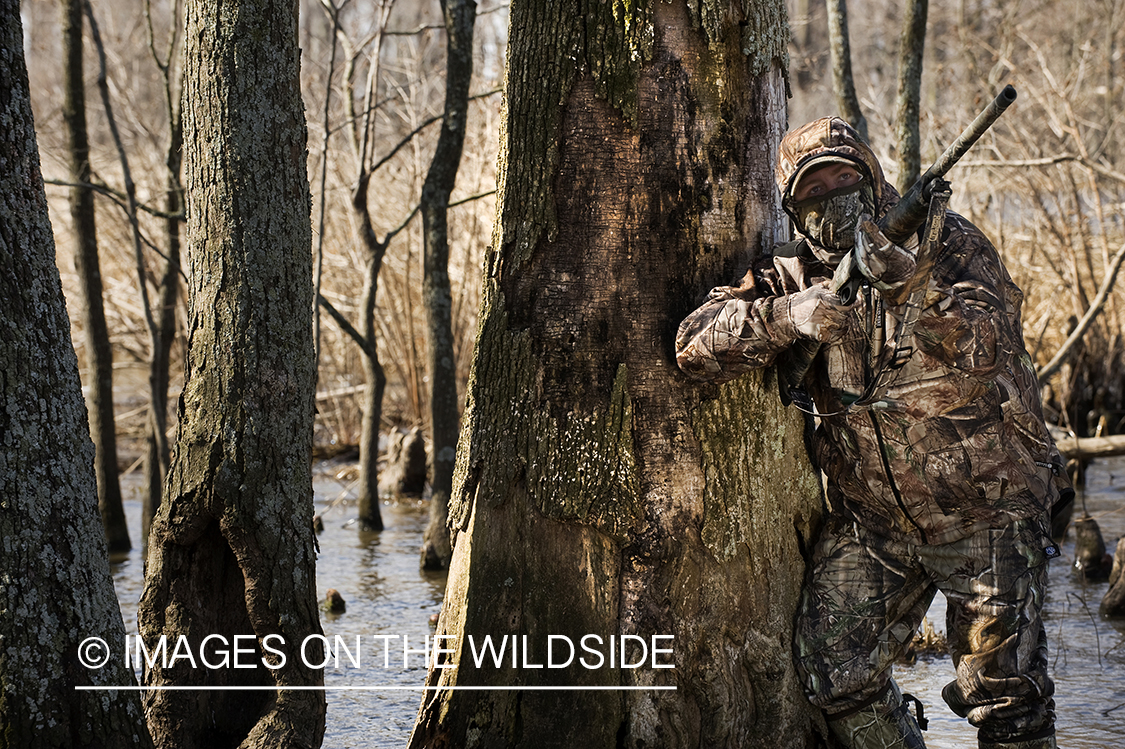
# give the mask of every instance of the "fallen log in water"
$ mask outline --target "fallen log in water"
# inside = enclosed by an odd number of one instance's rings
[[[1055,439],[1058,449],[1067,460],[1089,461],[1093,459],[1118,455],[1125,455],[1125,435],[1115,435],[1100,437],[1077,438],[1053,427],[1051,431]]]

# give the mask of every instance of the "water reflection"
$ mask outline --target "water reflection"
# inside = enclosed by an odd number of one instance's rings
[[[328,467],[322,467],[315,484],[317,509],[323,514],[325,530],[319,535],[318,592],[321,599],[330,587],[339,590],[348,604],[343,614],[322,613],[322,626],[331,643],[338,636],[354,652],[357,636],[363,649],[360,669],[343,657],[325,668],[325,685],[418,687],[425,679],[424,656],[418,653],[431,630],[429,619],[439,611],[447,580],[444,573],[422,572],[419,567],[420,540],[427,520],[425,503],[414,501],[383,503],[384,532],[362,534],[350,521],[355,511]],[[1108,583],[1083,583],[1069,569],[1074,557],[1073,532],[1063,544],[1063,557],[1053,562],[1044,616],[1050,639],[1052,672],[1057,691],[1059,745],[1071,749],[1104,749],[1125,746],[1125,625],[1098,619],[1097,609]],[[419,691],[329,691],[326,747],[380,748],[405,746],[421,699]],[[929,749],[959,749],[976,745],[975,729],[948,711],[940,697],[941,688],[954,678],[952,663],[946,658],[920,659],[914,667],[898,667],[896,675],[904,689],[923,699],[930,725],[926,738]],[[1125,531],[1125,457],[1095,462],[1090,468],[1085,496],[1087,511],[1098,520],[1110,548]],[[136,634],[136,611],[143,585],[140,548],[111,566],[128,633]],[[140,487],[127,480],[123,484],[131,536],[140,539]],[[944,600],[939,594],[928,616],[938,630],[944,629]]]

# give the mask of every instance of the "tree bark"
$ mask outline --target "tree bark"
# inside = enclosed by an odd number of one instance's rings
[[[928,10],[928,0],[910,0],[906,3],[901,37],[895,127],[898,162],[898,187],[901,193],[907,191],[921,175],[920,143],[919,125],[921,81]]]
[[[674,337],[678,323],[714,285],[732,280],[759,253],[781,239],[784,225],[772,174],[785,120],[783,65],[788,34],[782,2],[638,3],[625,8],[573,2],[512,3],[505,116],[502,126],[498,224],[486,263],[481,317],[451,503],[454,553],[437,637],[452,654],[431,671],[410,747],[698,747],[812,747],[823,727],[799,686],[791,656],[792,621],[805,568],[802,554],[820,519],[819,484],[804,455],[802,418],[780,407],[774,377],[747,377],[723,387],[691,385],[674,365]],[[640,668],[610,667],[609,638],[637,637],[671,652]],[[561,668],[543,668],[550,636],[590,645],[602,655]],[[506,646],[503,663],[473,662],[485,635]]]
[[[865,140],[869,139],[867,122],[860,105],[855,87],[851,61],[849,33],[848,28],[846,0],[828,0],[827,5],[830,55],[833,74],[833,88],[840,116],[857,130]]]
[[[316,598],[311,469],[315,368],[313,350],[310,197],[306,171],[306,131],[299,85],[296,2],[289,0],[195,0],[185,9],[184,167],[188,207],[189,287],[189,344],[186,380],[179,408],[179,428],[165,497],[151,530],[146,582],[139,613],[140,632],[151,653],[164,635],[169,653],[181,638],[198,654],[207,636],[221,636],[228,649],[253,647],[241,662],[214,669],[183,659],[145,664],[145,682],[152,686],[262,686],[256,691],[154,691],[146,694],[146,709],[156,745],[167,747],[316,747],[324,737],[325,705],[323,691],[285,689],[322,686],[322,671],[307,665],[301,654],[305,638],[322,636]],[[309,663],[320,663],[318,646],[306,651]],[[211,640],[209,661],[222,663]],[[267,647],[284,652],[284,660],[265,651]]]
[[[119,656],[126,636],[108,565],[106,538],[98,518],[94,447],[88,431],[79,375],[57,266],[32,117],[18,0],[0,0],[0,113],[0,265],[0,393],[0,498],[0,705],[0,748],[151,747],[137,692],[91,691],[81,688],[134,685],[136,681]],[[86,668],[81,657],[109,659],[102,668]],[[91,638],[100,638],[107,648],[100,648]]]
[[[70,178],[73,184],[69,189],[70,210],[76,242],[74,262],[82,298],[82,319],[84,328],[88,377],[89,426],[96,452],[95,460],[99,506],[110,555],[124,554],[131,549],[118,476],[116,436],[113,396],[113,359],[104,309],[96,230],[94,196],[88,186],[91,175],[86,118],[83,57],[83,0],[62,0],[64,102],[62,111],[68,137]]]
[[[458,171],[467,124],[469,87],[473,69],[473,34],[476,12],[476,0],[442,0],[447,38],[446,92],[441,134],[422,191],[421,207],[424,246],[423,297],[427,318],[427,340],[430,387],[431,442],[429,523],[423,537],[422,566],[427,569],[447,568],[451,554],[448,525],[448,505],[451,494],[460,416],[451,315],[451,290],[449,276],[448,205]]]

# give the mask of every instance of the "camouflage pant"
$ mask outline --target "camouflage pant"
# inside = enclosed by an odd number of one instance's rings
[[[852,523],[830,519],[814,552],[812,574],[803,592],[795,642],[798,665],[812,702],[830,715],[851,711],[883,693],[891,676],[891,666],[906,650],[937,589],[948,599],[946,630],[957,678],[943,689],[943,698],[955,712],[979,728],[982,740],[1000,741],[1050,730],[1054,720],[1053,684],[1047,673],[1046,638],[1040,615],[1050,553],[1057,553],[1046,530],[1046,518],[1031,518],[1000,529],[985,530],[957,542],[939,546],[918,546],[869,534]]]

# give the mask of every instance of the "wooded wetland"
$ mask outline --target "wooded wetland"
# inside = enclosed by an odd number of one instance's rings
[[[9,54],[0,88],[11,131],[0,182],[5,339],[0,364],[9,416],[0,416],[3,570],[0,627],[0,749],[7,746],[548,746],[823,746],[832,739],[804,696],[789,658],[793,613],[810,542],[821,521],[820,481],[804,458],[803,418],[780,404],[773,371],[698,388],[675,369],[675,326],[714,286],[735,282],[752,259],[789,235],[772,180],[777,145],[786,129],[834,113],[863,131],[901,192],[1007,83],[1019,98],[950,174],[953,208],[985,230],[1024,294],[1023,329],[1045,408],[1080,492],[1044,604],[1061,747],[1085,749],[1125,745],[1125,620],[1098,610],[1112,583],[1074,563],[1085,558],[1072,522],[1091,518],[1104,539],[1105,573],[1125,531],[1125,305],[1125,0],[971,0],[927,6],[926,0],[772,0],[525,3],[494,0],[144,0],[0,0],[1,48],[12,53],[22,27],[28,88]],[[254,661],[274,642],[377,643],[381,659],[251,670],[121,665],[84,669],[73,655],[89,637],[128,644],[180,636],[195,649],[206,635],[250,638]],[[414,649],[440,634],[466,663],[470,636],[580,639],[589,635],[675,642],[670,669],[652,651],[644,669],[428,669]],[[929,748],[975,746],[975,730],[945,707],[940,689],[953,678],[938,597],[911,662],[896,666],[896,678],[926,705]],[[37,168],[13,156],[32,117],[45,198],[38,225]],[[98,692],[133,680],[151,692]],[[39,284],[57,268],[62,297]]]

